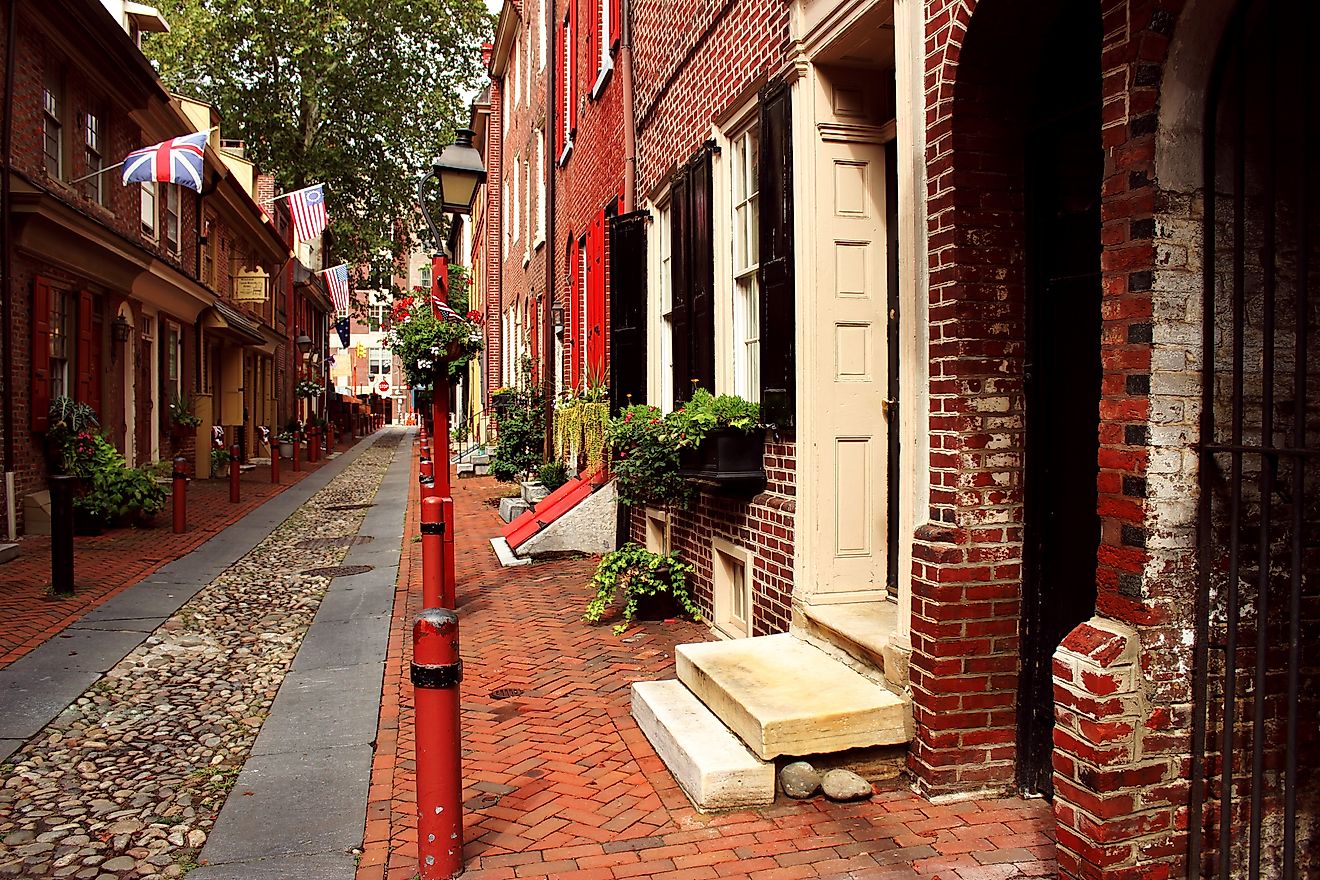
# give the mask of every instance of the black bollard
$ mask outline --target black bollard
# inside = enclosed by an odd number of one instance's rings
[[[74,592],[73,496],[76,477],[62,475],[50,477],[51,515],[52,590],[58,596],[72,596]]]

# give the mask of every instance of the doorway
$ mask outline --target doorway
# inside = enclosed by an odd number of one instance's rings
[[[1019,680],[1017,781],[1023,792],[1052,796],[1053,699],[1052,656],[1066,634],[1094,614],[1100,525],[1097,508],[1099,406],[1101,385],[1101,186],[1103,171],[1101,136],[1100,14],[1096,3],[1060,2],[1055,22],[1043,35],[1035,94],[1024,123],[1025,297],[1026,307],[1023,597],[1021,627],[1022,672]]]

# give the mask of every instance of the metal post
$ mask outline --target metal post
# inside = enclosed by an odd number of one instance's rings
[[[434,497],[438,497],[435,492],[434,479],[432,476],[424,475],[419,475],[420,496],[423,500]]]
[[[240,463],[239,459],[240,451],[238,444],[231,444],[230,451],[229,473],[230,481],[230,503],[239,503],[241,499],[239,482],[240,476]]]
[[[421,880],[449,880],[463,871],[463,845],[461,739],[459,684],[462,676],[457,615],[452,611],[431,608],[424,611],[414,619],[411,680],[414,687],[419,869]]]
[[[173,484],[172,491],[173,513],[173,532],[179,534],[187,531],[186,505],[186,498],[188,474],[187,469],[187,459],[183,456],[178,456],[173,461]]]
[[[421,500],[422,581],[423,607],[430,609],[447,607],[452,608],[452,604],[446,605],[443,600],[444,564],[444,549],[443,544],[445,528],[442,516],[442,500],[432,495]],[[423,483],[423,494],[425,495],[425,483]]]
[[[432,459],[424,457],[419,461],[419,471],[422,476],[433,479],[435,475],[434,466]]]
[[[74,591],[73,500],[74,488],[77,478],[65,475],[50,476],[51,518],[52,589],[55,594],[61,596],[72,596]]]
[[[296,472],[300,471],[300,452],[299,448],[300,444],[298,435],[295,431],[292,443],[292,460],[293,470]]]

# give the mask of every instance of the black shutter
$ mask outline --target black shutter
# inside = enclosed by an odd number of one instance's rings
[[[690,397],[690,354],[689,309],[690,221],[688,177],[685,169],[676,174],[671,189],[670,211],[671,225],[671,271],[672,281],[670,322],[671,335],[673,404],[676,408]]]
[[[689,167],[689,195],[691,208],[690,309],[691,362],[689,366],[691,376],[701,388],[714,392],[715,381],[714,261],[712,179],[713,147],[708,145],[700,150]]]
[[[610,383],[612,407],[615,412],[630,404],[646,403],[647,327],[647,266],[646,225],[649,215],[645,210],[610,218],[610,294],[611,316]]]
[[[759,204],[760,357],[761,405],[763,421],[781,428],[794,428],[796,419],[795,371],[795,305],[793,249],[791,117],[790,90],[781,80],[764,87],[760,95],[760,151],[758,172]]]

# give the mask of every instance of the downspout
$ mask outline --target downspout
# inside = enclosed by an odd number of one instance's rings
[[[546,122],[543,137],[548,138],[547,148],[542,152],[546,159],[543,163],[543,172],[546,177],[546,203],[543,207],[546,212],[545,279],[544,303],[542,310],[542,370],[544,437],[544,458],[548,462],[554,459],[554,430],[553,421],[555,402],[553,398],[554,364],[554,341],[553,308],[555,292],[555,259],[557,248],[555,233],[557,227],[555,207],[556,203],[555,175],[553,170],[557,165],[558,157],[553,155],[555,148],[556,115],[559,110],[556,98],[556,63],[547,63]],[[555,3],[544,3],[548,34],[555,35]]]
[[[3,128],[0,132],[0,151],[3,155],[3,168],[0,172],[0,214],[4,240],[0,247],[0,333],[3,337],[3,361],[0,373],[3,383],[3,451],[7,534],[10,541],[17,539],[15,481],[13,354],[14,341],[11,261],[12,255],[12,239],[10,177],[12,160],[13,95],[16,43],[16,8],[19,0],[9,0],[6,36],[6,61],[3,103]]]
[[[633,78],[633,60],[631,42],[631,0],[621,0],[621,10],[619,60],[624,148],[624,180],[623,201],[619,214],[628,214],[635,210],[636,200],[637,156],[634,83]]]

